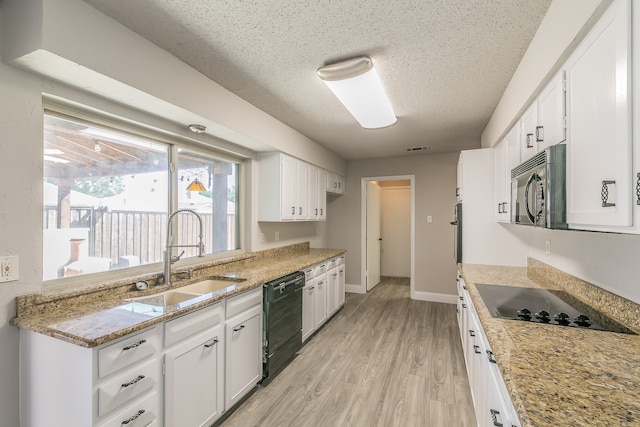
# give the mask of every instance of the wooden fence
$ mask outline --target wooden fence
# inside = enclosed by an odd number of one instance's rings
[[[109,211],[87,207],[72,207],[71,212],[71,228],[85,228],[89,229],[88,256],[110,258],[113,266],[126,266],[122,257],[133,256],[137,257],[142,265],[162,261],[166,243],[167,213],[126,211]],[[196,245],[198,241],[198,221],[195,216],[182,214],[175,217],[177,221],[172,229],[174,237],[174,244],[185,245]],[[213,214],[200,214],[203,222],[203,233],[205,245],[205,253],[212,253]],[[227,214],[227,231],[226,248],[219,248],[216,252],[237,249],[236,237],[235,214]],[[56,228],[57,208],[45,208],[43,229]],[[179,248],[175,254],[185,251],[184,257],[197,256],[197,248]]]

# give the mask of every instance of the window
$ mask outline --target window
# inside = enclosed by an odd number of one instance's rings
[[[179,141],[175,143],[105,127],[82,120],[47,112],[44,117],[43,266],[43,280],[49,280],[147,265],[162,262],[166,243],[167,221],[169,214],[177,209],[191,209],[202,217],[205,254],[218,254],[240,249],[239,180],[240,162],[221,158],[208,152],[182,147]],[[196,244],[198,239],[198,218],[194,215],[176,215],[176,221],[172,225],[173,243],[180,245]],[[188,191],[186,187],[196,179],[204,186],[198,191]],[[197,255],[196,248],[184,248],[182,259]],[[169,173],[172,162],[177,165],[175,174]]]
[[[192,151],[180,149],[178,156],[178,171],[177,175],[179,208],[193,210],[202,217],[205,253],[217,254],[233,250],[240,249],[239,229],[238,200],[238,175],[239,164],[219,159]],[[191,224],[187,221],[193,221],[193,216],[184,215],[179,219],[178,227],[194,229],[195,224]],[[186,189],[197,180],[204,187],[202,191],[191,191]],[[197,242],[197,231],[186,233],[191,245]],[[197,256],[197,248],[185,248],[185,256]],[[185,243],[182,237],[186,234],[182,232],[180,244]]]

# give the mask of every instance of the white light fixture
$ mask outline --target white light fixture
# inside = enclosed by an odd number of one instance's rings
[[[359,57],[318,68],[316,72],[319,76],[360,124],[364,128],[372,129],[386,127],[396,123],[397,119],[377,73],[370,58],[366,57]]]

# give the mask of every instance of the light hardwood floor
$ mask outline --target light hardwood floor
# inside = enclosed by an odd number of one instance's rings
[[[453,426],[460,427],[476,425],[457,326],[455,305],[410,300],[408,279],[383,278],[382,283],[366,295],[348,294],[344,306],[303,348],[295,360],[266,387],[261,387],[220,425],[225,427],[270,426]]]

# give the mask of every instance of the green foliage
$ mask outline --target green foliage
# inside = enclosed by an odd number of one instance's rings
[[[122,193],[125,189],[122,181],[122,177],[118,176],[114,176],[110,177],[102,177],[82,179],[77,179],[72,189],[79,192],[98,198],[103,198],[117,195]]]

